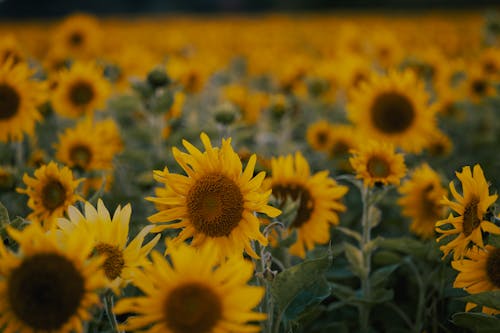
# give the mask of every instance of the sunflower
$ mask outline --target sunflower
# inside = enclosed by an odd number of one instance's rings
[[[12,59],[10,59],[0,64],[0,142],[6,142],[10,140],[18,141],[23,139],[23,134],[33,135],[34,131],[35,123],[42,118],[37,108],[46,99],[46,88],[45,84],[31,79],[33,73],[26,64],[21,63],[14,65]]]
[[[472,102],[477,103],[481,102],[483,98],[496,95],[496,90],[492,80],[489,76],[483,73],[479,67],[473,66],[466,72],[467,78],[463,82],[461,88],[462,92],[471,99]]]
[[[422,82],[418,81],[413,71],[408,70],[401,73],[391,72],[386,76],[372,76],[369,82],[350,94],[351,100],[347,106],[349,119],[358,127],[359,131],[376,140],[391,143],[409,152],[419,153],[427,144],[427,134],[433,131],[435,127],[435,114],[434,107],[428,106],[428,96]]]
[[[338,225],[339,221],[338,212],[344,212],[346,208],[339,200],[347,193],[348,187],[339,185],[329,176],[328,171],[322,171],[312,175],[307,161],[300,152],[296,152],[294,156],[290,155],[273,158],[271,162],[272,170],[272,176],[267,185],[271,189],[274,196],[284,205],[287,199],[298,200],[298,207],[296,215],[289,227],[290,231],[297,230],[297,240],[290,248],[290,253],[304,258],[307,250],[313,249],[316,244],[326,244],[330,238],[330,224]]]
[[[253,91],[249,91],[245,86],[234,84],[233,85],[229,85],[223,88],[223,92],[224,98],[238,107],[245,121],[251,124],[255,124],[259,119],[262,112],[269,104],[269,97],[266,93]]]
[[[260,172],[257,176],[253,177],[254,168],[256,163],[256,155],[251,157],[244,171],[240,160],[232,147],[230,138],[222,141],[222,147],[213,148],[207,134],[203,133],[200,136],[205,148],[203,153],[187,141],[182,142],[188,153],[180,152],[177,148],[173,148],[173,156],[188,176],[170,173],[166,168],[162,171],[155,171],[154,176],[157,181],[168,185],[173,191],[167,191],[163,196],[146,198],[156,203],[171,206],[149,217],[150,221],[154,223],[168,222],[157,226],[152,230],[157,232],[166,229],[182,229],[175,241],[181,242],[192,237],[191,245],[198,247],[214,244],[214,248],[220,258],[236,254],[241,254],[244,250],[253,257],[258,257],[251,246],[250,240],[257,240],[262,244],[267,244],[267,240],[259,231],[260,223],[254,213],[259,212],[275,217],[280,214],[279,210],[266,204],[272,191],[265,192],[260,188],[266,172]]]
[[[136,331],[142,328],[147,332],[183,333],[188,332],[206,333],[259,332],[261,327],[247,322],[264,320],[267,315],[251,311],[259,303],[264,294],[264,288],[246,285],[254,273],[253,263],[237,258],[233,258],[218,265],[217,253],[208,247],[199,251],[181,243],[174,247],[167,243],[170,262],[154,250],[152,254],[153,265],[143,267],[143,272],[136,275],[133,282],[146,296],[121,299],[114,308],[115,314],[134,313],[122,326],[128,331]]]
[[[101,29],[99,23],[95,17],[85,14],[75,14],[68,17],[62,22],[56,28],[53,34],[52,46],[51,49],[58,49],[60,53],[65,53],[67,57],[80,59],[83,58],[87,59],[97,55],[101,49],[102,35]]]
[[[466,254],[467,259],[456,260],[451,263],[452,267],[459,272],[456,278],[453,286],[456,288],[462,288],[469,293],[472,294],[489,291],[500,290],[500,249],[487,244],[483,250],[473,246]],[[500,311],[492,308],[483,307],[482,312],[495,315],[500,313]],[[477,306],[473,303],[467,303],[466,308],[466,312]]]
[[[443,234],[437,238],[438,242],[447,237],[455,235],[456,237],[447,244],[440,246],[440,250],[444,253],[443,257],[446,257],[452,251],[454,260],[462,258],[470,245],[475,245],[484,249],[483,236],[482,232],[487,232],[495,234],[500,234],[500,227],[484,219],[484,217],[488,209],[496,200],[498,195],[489,195],[488,184],[485,179],[482,169],[479,165],[475,165],[472,172],[470,166],[463,167],[462,172],[456,172],[456,176],[462,182],[462,194],[458,193],[453,182],[449,184],[450,190],[456,201],[452,201],[445,197],[443,202],[459,215],[455,216],[451,212],[447,219],[440,220],[436,224],[436,232]],[[453,227],[449,229],[449,224]]]
[[[349,160],[357,175],[356,178],[363,179],[365,186],[372,186],[381,184],[385,185],[389,184],[400,185],[400,179],[404,177],[406,173],[406,168],[403,155],[395,152],[394,147],[388,144],[380,143],[376,141],[369,141],[368,143],[359,146],[357,150],[352,151],[353,156]]]
[[[495,81],[500,80],[500,48],[496,47],[492,47],[484,50],[481,54],[479,58],[479,63],[481,68],[484,75],[490,78]]]
[[[91,320],[91,308],[100,304],[98,291],[105,286],[105,279],[100,267],[102,262],[101,258],[89,258],[92,250],[91,239],[84,234],[75,234],[62,241],[55,232],[45,233],[38,224],[30,224],[22,232],[12,228],[8,229],[10,235],[19,245],[19,253],[13,253],[0,242],[0,326],[7,332],[29,333],[34,332],[83,332],[83,321]]]
[[[450,154],[453,148],[453,144],[451,140],[447,135],[437,129],[429,134],[429,142],[427,147],[427,151],[430,155],[435,157],[438,156],[446,156]]]
[[[306,134],[306,138],[308,143],[314,150],[328,153],[332,147],[334,134],[331,125],[331,123],[325,120],[320,120],[308,126]]]
[[[428,164],[424,164],[414,170],[410,179],[404,182],[399,191],[402,196],[397,202],[402,208],[403,215],[413,219],[409,229],[417,235],[425,239],[429,239],[435,237],[435,225],[436,221],[443,218],[446,212],[446,208],[441,201],[443,196],[447,194],[441,183],[440,177]]]
[[[104,256],[105,260],[103,264],[103,269],[109,283],[109,287],[117,293],[130,281],[138,268],[148,262],[146,257],[159,240],[160,235],[158,235],[152,240],[143,246],[144,238],[148,234],[152,227],[150,226],[143,228],[134,239],[127,244],[131,211],[130,203],[123,208],[119,207],[115,210],[112,219],[101,199],[99,199],[97,205],[97,210],[88,202],[85,203],[85,215],[81,214],[76,207],[72,206],[68,207],[68,215],[69,219],[62,218],[58,219],[58,225],[63,231],[65,236],[70,238],[73,233],[81,233],[93,235],[94,249],[97,254]]]
[[[12,190],[15,186],[16,180],[16,169],[8,165],[0,165],[0,192],[4,191],[8,191]]]
[[[17,64],[21,62],[25,59],[24,53],[17,39],[11,34],[8,34],[1,37],[0,40],[0,66],[10,58],[13,64]]]
[[[79,184],[84,179],[74,179],[71,170],[67,167],[59,168],[55,162],[51,161],[48,165],[43,165],[34,171],[34,178],[33,178],[24,173],[23,180],[27,187],[26,189],[17,188],[17,192],[29,195],[29,199],[27,205],[34,211],[28,215],[28,219],[42,224],[46,229],[50,229],[54,225],[56,218],[62,217],[67,208],[78,200],[84,199],[75,193]]]
[[[92,62],[87,63],[75,62],[70,69],[62,69],[57,80],[57,86],[53,92],[52,105],[56,112],[64,116],[75,118],[90,114],[99,109],[105,106],[105,103],[110,94],[111,90],[110,84],[105,78],[102,69]]]
[[[349,125],[337,124],[331,124],[330,129],[331,130],[330,137],[330,141],[331,141],[329,153],[331,158],[345,158],[349,153],[353,149],[357,149],[360,143],[353,127]]]

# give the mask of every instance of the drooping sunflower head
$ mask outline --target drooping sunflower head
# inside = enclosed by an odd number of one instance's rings
[[[203,153],[184,139],[183,144],[189,153],[180,152],[177,148],[173,149],[173,156],[187,174],[187,176],[171,173],[166,169],[162,171],[155,171],[155,180],[167,184],[172,191],[157,194],[162,196],[147,199],[159,204],[168,205],[167,209],[162,210],[148,219],[154,223],[166,223],[157,226],[153,231],[159,231],[169,228],[183,228],[176,239],[179,243],[192,237],[191,245],[198,247],[213,243],[218,254],[222,258],[236,254],[241,255],[244,249],[249,255],[257,256],[250,244],[250,240],[257,240],[266,245],[267,239],[260,233],[260,223],[254,213],[259,212],[264,213],[272,217],[279,215],[280,211],[266,204],[272,191],[262,191],[261,184],[266,172],[262,172],[253,177],[256,160],[255,154],[250,158],[245,169],[243,171],[241,160],[231,146],[231,139],[222,140],[222,147],[213,147],[207,135],[203,132],[200,137],[205,148]]]
[[[398,191],[403,195],[397,202],[402,208],[402,214],[412,219],[410,230],[417,235],[423,238],[429,239],[435,237],[435,222],[445,217],[446,212],[446,208],[442,203],[442,199],[447,193],[441,183],[440,177],[428,164],[424,164],[414,170],[409,180],[405,181]]]
[[[436,231],[442,234],[437,239],[438,242],[449,236],[455,236],[452,240],[439,247],[445,258],[451,251],[455,260],[462,258],[468,249],[473,245],[475,245],[480,248],[484,248],[483,236],[483,232],[496,234],[500,234],[500,228],[493,223],[484,218],[490,206],[494,204],[498,196],[497,194],[491,195],[489,193],[488,184],[480,165],[475,165],[472,171],[469,165],[462,168],[462,172],[456,172],[456,176],[460,180],[462,187],[462,195],[457,191],[453,182],[450,182],[449,187],[454,199],[453,201],[444,197],[444,203],[456,214],[451,214],[445,219],[441,220],[436,223]]]
[[[393,145],[382,143],[375,141],[370,141],[365,144],[359,146],[357,150],[352,151],[353,156],[349,160],[356,174],[356,178],[362,179],[365,185],[371,187],[375,185],[389,185],[387,184],[399,185],[400,181],[406,174],[406,168],[403,155],[395,151]]]
[[[98,54],[101,47],[102,34],[99,23],[95,17],[85,14],[75,14],[66,18],[56,29],[53,34],[52,48],[61,50],[60,52],[65,54],[68,57],[79,59],[87,59]]]
[[[500,289],[500,248],[488,245],[483,249],[474,246],[465,253],[466,259],[454,260],[451,264],[453,268],[459,272],[453,284],[454,288],[462,288],[470,294],[475,294],[483,292],[491,291]],[[482,309],[482,313],[497,315],[500,311],[495,309],[484,306]],[[466,311],[476,307],[475,303],[467,303],[466,307]]]
[[[290,155],[273,158],[271,162],[272,168],[272,176],[266,185],[272,189],[273,196],[283,205],[289,200],[298,201],[298,208],[294,219],[289,226],[289,230],[297,230],[297,240],[290,248],[291,253],[304,258],[307,250],[313,249],[316,244],[326,244],[330,238],[330,224],[337,225],[339,221],[338,212],[343,212],[347,208],[339,201],[349,189],[345,186],[338,185],[333,179],[328,176],[328,171],[323,171],[311,175],[309,164],[299,151],[294,156]]]
[[[420,152],[427,143],[427,134],[435,129],[435,109],[427,104],[429,99],[422,82],[418,81],[413,71],[408,70],[401,73],[391,72],[386,76],[373,75],[370,81],[352,93],[348,107],[348,117],[357,127],[359,131],[374,139],[391,143],[409,152]]]
[[[6,142],[10,140],[18,141],[22,139],[24,134],[33,135],[34,131],[35,123],[41,119],[41,115],[36,108],[45,101],[47,92],[45,83],[32,80],[32,72],[25,63],[21,63],[14,65],[12,58],[4,62],[0,62],[0,142]]]
[[[333,139],[334,134],[331,125],[331,123],[325,120],[320,120],[308,126],[306,136],[307,141],[310,146],[315,150],[324,152],[328,153],[332,147]]]
[[[131,206],[127,205],[122,208],[119,205],[111,218],[107,209],[100,198],[95,209],[90,203],[86,202],[84,215],[81,214],[76,207],[72,206],[68,207],[68,219],[64,218],[58,219],[58,227],[62,229],[64,237],[71,237],[75,233],[82,233],[91,235],[93,239],[94,251],[95,254],[104,257],[104,261],[102,267],[110,286],[116,293],[129,282],[136,270],[147,262],[146,257],[159,240],[160,234],[148,243],[142,246],[145,237],[151,229],[151,225],[142,229],[136,237],[128,244],[130,216],[131,216]]]
[[[264,293],[264,288],[246,285],[253,275],[253,263],[238,258],[234,258],[219,264],[216,253],[209,248],[198,250],[182,243],[174,246],[171,242],[167,242],[167,251],[170,259],[170,263],[156,251],[152,253],[153,264],[143,268],[144,273],[138,273],[134,278],[134,284],[146,294],[142,297],[126,298],[119,301],[113,310],[117,313],[134,313],[136,316],[129,317],[123,328],[130,331],[136,331],[147,326],[156,331],[170,333],[184,333],[188,332],[205,333],[218,332],[222,333],[239,332],[258,332],[260,327],[248,322],[262,320],[266,318],[265,314],[255,312],[251,310],[258,305]]]
[[[90,114],[99,109],[105,106],[105,103],[111,92],[111,88],[110,83],[104,78],[103,70],[94,63],[90,62],[86,63],[80,62],[74,62],[70,69],[62,69],[57,80],[57,86],[54,91],[52,99],[52,104],[56,112],[64,116],[75,118]]]
[[[28,188],[22,189],[18,187],[17,191],[29,195],[28,205],[33,211],[28,217],[30,220],[41,223],[47,229],[51,228],[54,224],[56,218],[62,217],[69,206],[79,200],[84,200],[76,192],[78,185],[84,179],[74,179],[72,172],[68,167],[59,168],[55,162],[51,161],[48,165],[43,165],[34,171],[34,178],[25,174],[22,179]]]
[[[0,325],[8,332],[63,332],[82,331],[82,322],[90,319],[92,307],[99,304],[99,290],[105,286],[105,277],[100,269],[101,258],[89,258],[92,250],[91,238],[84,234],[76,234],[66,239],[60,239],[54,231],[46,233],[38,224],[31,224],[22,231],[8,229],[10,236],[20,245],[17,253],[13,253],[0,244],[0,270],[2,274],[0,281]]]

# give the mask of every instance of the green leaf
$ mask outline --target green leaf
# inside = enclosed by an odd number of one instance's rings
[[[358,276],[358,277],[362,277],[366,275],[363,263],[363,256],[361,250],[350,244],[344,242],[344,246],[346,257],[354,274]]]
[[[0,228],[3,228],[10,223],[10,220],[8,212],[6,207],[0,202]]]
[[[322,257],[316,259],[306,260],[299,264],[291,267],[278,274],[271,284],[271,295],[273,300],[279,309],[280,313],[284,313],[288,307],[301,292],[307,289],[311,286],[317,283],[324,278],[325,273],[331,264],[332,260],[330,253]]]
[[[335,283],[330,282],[331,289],[332,291],[332,295],[336,296],[338,298],[342,301],[347,301],[355,297],[356,293],[353,289],[350,288],[350,287]]]
[[[455,325],[473,330],[474,332],[485,333],[493,333],[499,331],[500,323],[500,319],[494,316],[489,315],[481,313],[461,312],[460,313],[456,313],[452,316],[452,320]]]
[[[369,207],[368,214],[368,218],[370,222],[371,227],[373,228],[377,226],[381,221],[382,214],[380,209],[373,205]]]
[[[360,233],[345,227],[338,226],[334,228],[340,231],[344,234],[355,239],[359,242],[361,242],[361,239],[362,237]]]
[[[497,291],[491,291],[470,295],[460,298],[462,301],[474,303],[481,306],[484,306],[495,309],[500,310],[500,290],[495,290]]]
[[[374,288],[385,285],[385,281],[386,282],[388,277],[399,267],[399,264],[393,264],[395,265],[386,266],[379,269],[373,272],[370,277],[371,287]]]
[[[423,257],[427,255],[429,249],[428,245],[418,240],[407,237],[400,237],[402,238],[380,239],[378,242],[379,247],[386,249],[395,250],[406,254],[410,254],[418,256]]]
[[[293,319],[306,312],[317,305],[325,299],[331,294],[330,287],[324,276],[315,283],[300,291],[289,305],[285,312],[285,319]]]

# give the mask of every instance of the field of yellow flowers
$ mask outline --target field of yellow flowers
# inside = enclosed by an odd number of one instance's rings
[[[500,17],[498,13],[445,12],[429,14],[330,14],[100,18],[80,12],[56,21],[0,22],[0,237],[0,331],[5,333],[60,332],[276,333],[379,332],[500,332],[500,215],[495,211],[500,185]]]

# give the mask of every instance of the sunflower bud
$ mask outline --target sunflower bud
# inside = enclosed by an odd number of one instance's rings
[[[156,68],[154,69],[148,73],[147,78],[148,83],[156,89],[157,88],[167,86],[171,81],[167,74],[165,70],[160,68]]]
[[[236,109],[233,104],[227,103],[221,104],[223,105],[218,106],[215,112],[215,121],[220,124],[226,126],[232,124],[236,119],[238,111]]]

